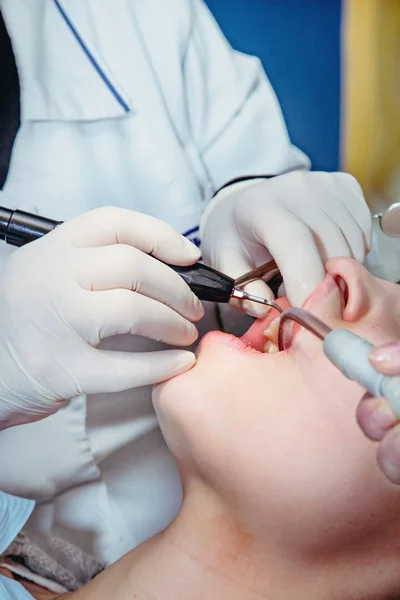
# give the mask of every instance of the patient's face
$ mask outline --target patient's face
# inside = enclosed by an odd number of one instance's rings
[[[274,543],[295,553],[315,553],[341,546],[344,542],[362,544],[381,534],[383,528],[399,528],[400,489],[388,483],[376,465],[375,446],[363,437],[356,423],[355,410],[364,392],[358,385],[345,379],[324,357],[321,342],[300,327],[295,333],[290,348],[285,352],[270,354],[258,352],[235,338],[218,332],[209,333],[201,342],[196,366],[189,372],[162,385],[155,392],[155,404],[166,439],[179,463],[184,483],[192,475],[198,473],[228,502],[265,528]],[[375,279],[351,259],[336,259],[328,262],[326,279],[303,306],[333,327],[347,327],[375,344],[384,343],[400,337],[400,286]],[[272,311],[264,323],[257,322],[246,337],[259,349],[265,341],[261,333],[276,316]]]

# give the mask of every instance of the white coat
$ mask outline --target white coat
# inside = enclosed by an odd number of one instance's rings
[[[111,204],[142,211],[166,220],[182,233],[195,238],[205,204],[219,187],[238,176],[271,174],[309,165],[306,157],[290,143],[277,100],[258,59],[232,51],[202,0],[0,0],[0,7],[13,45],[21,86],[21,126],[14,144],[9,173],[0,200],[1,205],[28,210],[62,221],[93,208]],[[151,402],[151,389],[141,388],[122,393],[77,398],[56,415],[44,421],[0,433],[0,490],[37,499],[38,503],[27,529],[59,534],[109,563],[167,525],[176,513],[182,496],[177,470],[158,429]],[[125,335],[104,342],[108,348],[153,349],[160,347],[155,342]],[[203,328],[217,327],[212,305]],[[12,250],[4,246],[0,248],[1,265]]]

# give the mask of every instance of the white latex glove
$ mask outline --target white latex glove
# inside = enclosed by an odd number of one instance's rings
[[[203,216],[201,231],[203,256],[207,264],[235,278],[268,261],[272,256],[279,266],[290,303],[300,306],[325,276],[324,264],[328,258],[340,256],[353,257],[362,263],[370,247],[371,229],[371,216],[360,186],[352,176],[343,173],[303,172],[298,171],[266,180],[259,179],[225,188],[211,201]],[[265,283],[259,280],[244,288],[249,292],[273,300],[273,293]],[[246,301],[241,308],[253,316],[262,317],[269,308]]]
[[[199,320],[203,314],[202,305],[180,276],[149,254],[171,264],[188,265],[197,261],[200,254],[196,247],[166,224],[155,218],[128,210],[113,208],[101,208],[70,220],[42,238],[19,249],[11,255],[0,275],[0,428],[37,420],[54,412],[67,400],[85,393],[89,394],[113,392],[159,382],[188,370],[196,361],[193,353],[181,350],[169,350],[145,353],[110,352],[96,348],[102,338],[119,334],[136,334],[175,345],[189,345],[195,341],[198,332],[191,322]]]

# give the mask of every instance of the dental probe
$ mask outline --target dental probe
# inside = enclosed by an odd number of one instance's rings
[[[182,277],[196,296],[203,301],[211,301],[221,303],[227,303],[233,298],[251,301],[270,306],[281,313],[282,309],[272,301],[248,293],[236,286],[236,280],[216,270],[198,262],[190,266],[167,265]],[[18,210],[11,210],[0,206],[0,239],[11,245],[20,247],[43,236],[62,224],[62,221],[56,221]]]
[[[385,396],[395,414],[400,417],[400,376],[389,376],[379,373],[370,363],[368,357],[370,350],[375,347],[370,342],[346,329],[339,329],[333,330],[319,319],[304,309],[291,307],[285,310],[281,315],[278,336],[279,350],[285,350],[285,322],[294,321],[301,325],[320,339],[323,343],[324,354],[330,361],[345,377],[358,383],[374,396]]]

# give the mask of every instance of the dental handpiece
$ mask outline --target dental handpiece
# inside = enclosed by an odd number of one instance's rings
[[[248,300],[273,307],[278,311],[282,312],[281,308],[272,301],[248,293],[236,286],[236,281],[232,278],[199,262],[189,266],[167,265],[181,276],[196,296],[201,300],[222,303],[227,303],[232,299]],[[11,245],[19,247],[37,239],[50,232],[62,223],[62,221],[56,221],[22,211],[0,207],[0,239]]]
[[[193,265],[184,267],[172,265],[167,265],[181,276],[196,296],[201,300],[222,303],[227,303],[232,299],[247,300],[266,305],[276,309],[280,313],[282,313],[280,306],[272,301],[251,294],[235,286],[236,280],[210,267],[198,262]]]
[[[292,307],[284,311],[281,317],[279,328],[279,349],[283,350],[285,346],[285,322],[294,321],[301,325],[320,339],[323,343],[324,354],[330,361],[345,377],[358,383],[374,396],[385,396],[395,414],[400,417],[400,376],[388,376],[380,373],[373,367],[368,358],[370,352],[374,345],[350,331],[342,328],[333,330],[316,317],[304,309]]]

